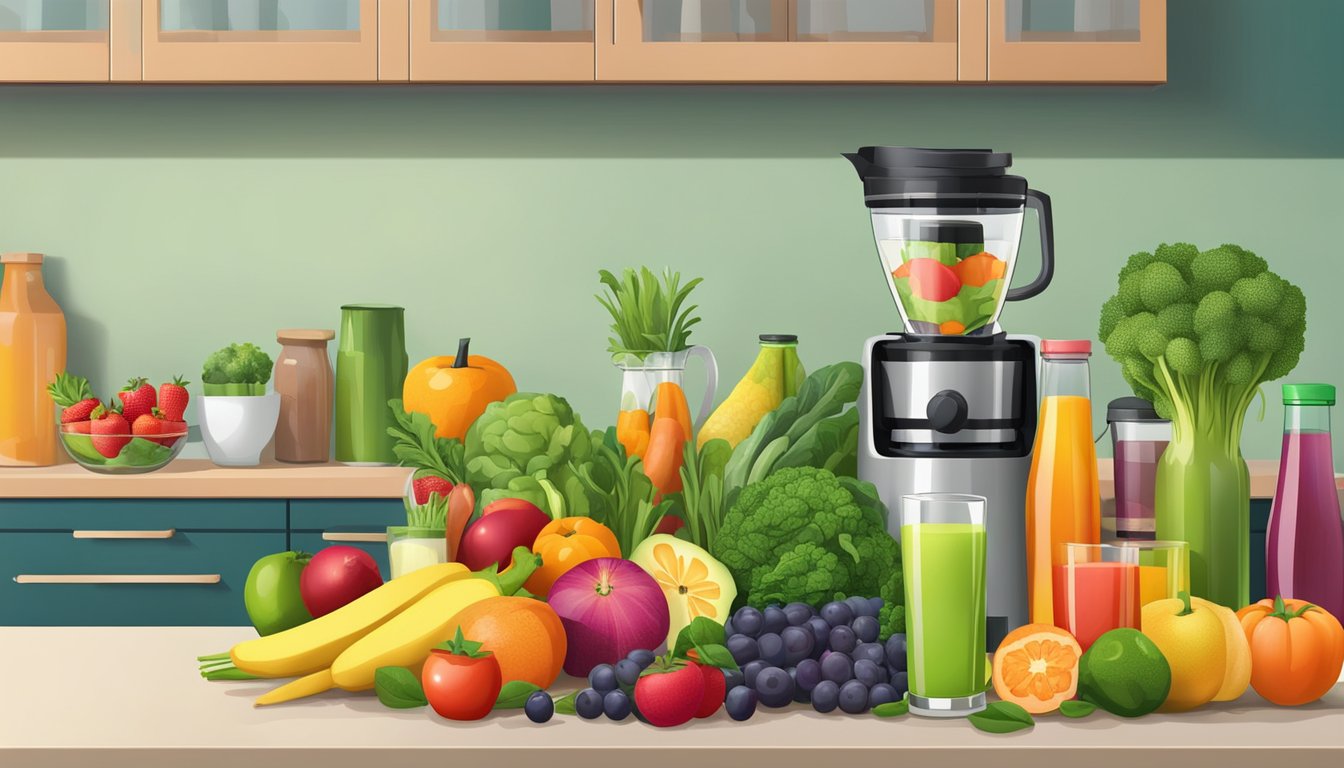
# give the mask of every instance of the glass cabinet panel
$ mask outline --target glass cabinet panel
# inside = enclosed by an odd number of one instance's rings
[[[0,0],[0,82],[95,82],[109,80],[110,0]]]
[[[435,0],[435,39],[449,41],[551,42],[593,42],[595,0]]]
[[[643,12],[643,38],[645,42],[749,42],[786,41],[788,37],[788,23],[782,4],[768,0],[645,0]]]
[[[169,33],[207,33],[197,39],[228,39],[209,33],[263,33],[307,32],[326,33],[358,33],[361,22],[359,0],[162,0],[159,26],[161,31]],[[271,34],[278,40],[283,35]],[[240,39],[236,34],[231,39]]]
[[[931,42],[935,40],[935,18],[937,14],[935,0],[796,0],[794,18],[797,40],[807,42],[879,42],[888,41]]]
[[[410,0],[410,81],[457,82],[592,82],[595,77],[595,18],[598,5],[612,0]]]
[[[0,33],[27,33],[48,31],[105,32],[108,28],[108,0],[0,0]]]
[[[1166,0],[988,0],[988,79],[992,82],[1052,83],[1161,83],[1166,81]]]
[[[1139,0],[1007,0],[1006,37],[1009,42],[1138,42],[1141,38]]]

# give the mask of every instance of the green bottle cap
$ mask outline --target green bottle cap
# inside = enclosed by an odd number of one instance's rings
[[[1333,406],[1336,400],[1336,389],[1333,385],[1318,383],[1308,383],[1304,384],[1283,384],[1283,401],[1285,405],[1310,405]]]

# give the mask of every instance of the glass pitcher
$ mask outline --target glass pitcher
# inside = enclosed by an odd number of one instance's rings
[[[648,442],[651,415],[656,405],[654,396],[660,384],[671,382],[684,390],[684,375],[687,361],[693,357],[702,358],[706,371],[705,395],[695,417],[694,430],[698,431],[709,414],[715,399],[718,374],[716,360],[711,350],[704,346],[693,346],[679,352],[652,352],[641,358],[629,354],[614,363],[622,372],[622,387],[616,435],[629,456],[642,456]]]

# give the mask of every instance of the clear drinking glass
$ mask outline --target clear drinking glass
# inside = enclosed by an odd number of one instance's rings
[[[1055,625],[1072,633],[1085,652],[1104,632],[1121,627],[1140,628],[1139,549],[1123,545],[1077,543],[1061,544],[1062,554],[1054,568],[1053,600]]]
[[[427,566],[447,563],[447,542],[444,528],[404,526],[387,527],[387,540],[391,575],[393,579]]]
[[[901,535],[906,607],[910,713],[932,717],[961,717],[985,709],[986,561],[985,497],[972,495],[939,493],[902,496]]]
[[[1116,542],[1115,546],[1136,550],[1137,556],[1140,606],[1159,599],[1177,598],[1181,591],[1189,591],[1189,550],[1186,542],[1163,540],[1159,541],[1128,541]]]

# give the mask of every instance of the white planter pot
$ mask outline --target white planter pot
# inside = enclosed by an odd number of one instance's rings
[[[199,418],[202,436],[211,460],[220,466],[254,466],[260,463],[261,452],[272,439],[278,422],[280,397],[277,393],[271,392],[263,396],[202,396],[199,400]]]

